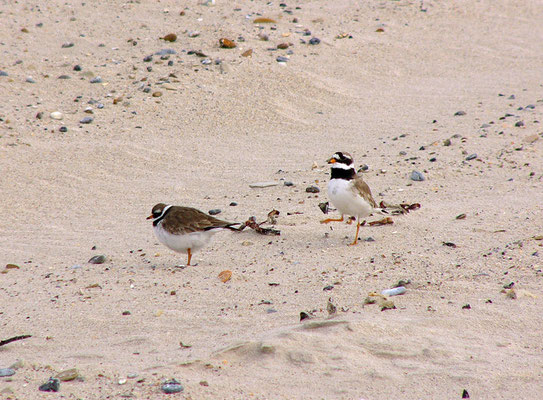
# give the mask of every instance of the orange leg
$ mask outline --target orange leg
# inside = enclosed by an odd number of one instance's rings
[[[331,218],[322,220],[320,222],[324,224],[324,223],[335,222],[341,222],[345,219],[344,218],[343,214],[342,214],[340,219],[335,219]]]
[[[361,225],[358,217],[357,222],[357,228],[355,237],[354,241],[350,244],[352,246],[357,244],[359,232],[360,226]],[[365,224],[365,221],[364,222]]]
[[[190,264],[192,256],[191,250],[190,248],[187,250],[188,258],[187,266],[190,266]]]

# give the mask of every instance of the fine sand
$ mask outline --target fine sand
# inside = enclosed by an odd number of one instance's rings
[[[388,1],[298,1],[286,2],[216,0],[213,6],[196,1],[50,1],[3,1],[0,5],[0,272],[0,340],[27,333],[33,337],[0,347],[0,368],[17,367],[13,376],[0,378],[0,398],[132,399],[458,399],[467,394],[473,399],[543,399],[543,124],[543,9],[539,0]],[[342,223],[320,224],[329,171],[325,161],[336,151],[351,152],[378,202],[420,204],[421,208],[393,218],[394,225],[362,227],[358,246],[350,246],[356,226]],[[229,221],[264,220],[270,210],[277,209],[279,236],[262,236],[251,230],[217,234],[212,243],[193,256],[194,266],[179,268],[187,259],[159,244],[146,217],[157,202],[222,210],[218,217]],[[405,295],[390,297],[396,308],[382,311],[378,304],[364,304],[368,294],[392,287],[401,280],[409,281]],[[75,367],[82,377],[61,384],[59,394],[47,395],[37,389],[48,378]],[[160,385],[175,377],[185,388],[181,394],[163,395]],[[278,186],[250,189],[249,183],[277,181]],[[235,41],[236,49],[219,48],[221,37]],[[223,284],[217,274],[230,269],[232,279]],[[330,297],[338,312],[330,318],[326,307]],[[95,255],[106,255],[104,264],[87,263]],[[424,182],[409,179],[413,170],[424,174]],[[275,23],[254,24],[256,17],[272,18]],[[171,32],[177,35],[175,43],[160,39]],[[173,49],[176,54],[156,55],[162,49]],[[300,311],[313,317],[300,323]],[[50,118],[51,112],[61,112],[62,120]],[[313,184],[321,193],[305,192]]]

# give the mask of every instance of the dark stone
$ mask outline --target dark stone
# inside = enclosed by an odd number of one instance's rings
[[[310,39],[309,42],[310,45],[315,45],[320,44],[320,39],[319,39],[315,37],[314,37]]]
[[[59,129],[60,132],[65,133],[68,131],[67,127],[65,126],[61,126]]]
[[[477,155],[478,154],[474,153],[469,155],[464,159],[467,161],[469,161],[477,158]]]
[[[461,116],[466,115],[466,112],[464,111],[458,111],[456,112],[455,112],[454,116]]]
[[[305,189],[305,191],[308,193],[319,193],[320,191],[320,189],[318,187],[314,186],[310,186]]]
[[[58,392],[60,388],[60,380],[56,378],[51,377],[47,382],[39,386],[39,390],[45,392]]]
[[[145,57],[144,57],[143,61],[146,62],[151,62],[153,58],[152,55],[150,55]]]
[[[329,291],[334,289],[334,286],[332,285],[327,285],[329,286],[325,286],[323,289],[323,291]]]
[[[172,380],[164,382],[162,386],[161,387],[162,392],[167,393],[165,394],[170,394],[182,392],[184,389],[182,385],[177,381],[173,378]]]
[[[75,65],[73,68],[74,71],[81,71],[82,69],[83,68],[79,65]]]
[[[518,121],[515,123],[515,127],[521,127],[525,126],[524,122],[522,121]]]
[[[232,202],[228,205],[232,206],[236,206],[239,204],[236,202]]]
[[[289,58],[282,56],[278,56],[276,59],[277,62],[288,62],[289,60]]]
[[[216,215],[221,213],[223,211],[219,209],[212,209],[210,210],[209,210],[208,214],[211,215]]]

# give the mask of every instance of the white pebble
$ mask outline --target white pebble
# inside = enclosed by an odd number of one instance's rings
[[[381,293],[382,295],[387,296],[392,296],[404,294],[406,292],[406,288],[403,286],[399,286],[399,287],[388,289],[383,290]]]
[[[63,114],[61,112],[55,111],[50,114],[50,118],[52,119],[59,120],[63,119]]]

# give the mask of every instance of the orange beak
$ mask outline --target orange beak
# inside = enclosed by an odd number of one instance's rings
[[[147,220],[152,219],[153,219],[153,215],[151,215],[146,218]]]
[[[329,164],[332,164],[337,162],[335,158],[331,158],[327,160],[328,165]]]

